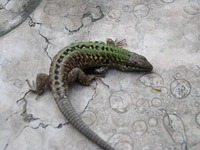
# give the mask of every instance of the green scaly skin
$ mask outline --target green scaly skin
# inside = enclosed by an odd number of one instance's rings
[[[50,87],[52,90],[55,99],[61,111],[68,121],[83,134],[89,139],[98,145],[102,148],[106,150],[114,150],[114,148],[101,138],[85,124],[79,116],[75,111],[67,97],[68,93],[68,83],[78,79],[81,83],[85,85],[89,85],[98,75],[86,75],[83,70],[92,67],[98,69],[99,67],[103,68],[104,72],[107,68],[116,68],[122,71],[141,71],[148,72],[153,69],[152,65],[149,63],[145,57],[129,51],[123,48],[108,43],[106,44],[102,42],[79,42],[77,43],[73,43],[59,51],[57,55],[54,57],[50,67],[49,76],[45,74],[39,74],[38,73],[35,90],[32,86],[32,90],[38,94],[42,94],[46,87]]]

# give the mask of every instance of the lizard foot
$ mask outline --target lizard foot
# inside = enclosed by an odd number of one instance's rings
[[[120,41],[117,39],[115,41],[109,38],[106,40],[106,43],[109,45],[111,45],[123,48],[123,47],[127,46],[127,44],[126,39],[124,39]]]
[[[50,86],[49,80],[49,76],[47,74],[39,73],[36,78],[36,85],[34,81],[32,81],[32,85],[28,79],[26,81],[30,89],[30,91],[31,91],[37,94],[37,95],[41,95],[46,89],[50,87],[49,84]]]

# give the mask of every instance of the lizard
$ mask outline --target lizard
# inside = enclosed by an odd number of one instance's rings
[[[85,136],[92,141],[102,148],[106,150],[115,150],[115,148],[109,144],[104,140],[88,126],[86,124],[76,112],[67,97],[68,93],[68,84],[76,80],[80,82],[81,84],[89,86],[92,82],[94,80],[98,78],[107,71],[108,68],[115,68],[124,71],[150,72],[154,68],[145,57],[134,52],[129,51],[123,48],[123,41],[120,41],[109,39],[108,38],[106,43],[97,41],[93,42],[92,41],[86,42],[75,42],[70,45],[65,47],[58,52],[54,57],[49,70],[49,75],[43,73],[39,73],[36,78],[36,85],[34,80],[32,86],[27,79],[30,91],[37,93],[35,94],[40,95],[47,89],[51,89],[55,100],[60,110],[68,121],[78,130]],[[95,68],[90,74],[86,74],[83,70],[89,68]]]

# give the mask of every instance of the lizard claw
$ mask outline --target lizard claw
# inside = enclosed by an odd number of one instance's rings
[[[30,91],[34,92],[35,94],[37,92],[35,83],[36,82],[32,81],[32,85],[28,79],[26,81],[30,89]]]

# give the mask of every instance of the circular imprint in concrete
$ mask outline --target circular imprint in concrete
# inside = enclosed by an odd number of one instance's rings
[[[126,142],[127,141],[122,141],[124,142],[119,143],[118,142],[115,146],[116,149],[121,150],[133,150],[132,145],[131,144]]]
[[[136,25],[136,30],[138,30],[140,32],[154,33],[157,29],[156,25],[156,21],[152,19],[144,19],[143,21],[142,19],[140,23],[139,21]]]
[[[172,137],[175,141],[176,142],[181,144],[185,143],[185,141],[183,133],[182,133],[179,131],[175,131],[172,135]]]
[[[44,12],[49,15],[54,16],[55,15],[59,15],[61,12],[61,8],[60,4],[53,2],[55,3],[50,3],[46,4],[46,6],[44,8]]]
[[[174,80],[170,85],[170,90],[173,96],[178,99],[182,99],[187,97],[190,93],[191,91],[191,86],[189,82],[185,80],[181,79],[177,79],[179,80]]]
[[[185,142],[185,132],[184,127],[185,129],[183,122],[179,116],[172,114],[165,114],[165,116],[163,118],[163,124],[166,130],[170,135],[174,141],[175,142],[182,144]]]
[[[78,142],[77,145],[77,149],[81,149],[79,148],[83,149],[87,149],[87,144],[86,140],[82,140]]]
[[[136,102],[136,106],[138,110],[142,112],[147,111],[149,107],[149,103],[148,102],[146,99],[140,99]]]
[[[123,11],[131,13],[129,12],[132,12],[133,8],[132,4],[131,6],[129,5],[125,5],[122,7]]]
[[[166,94],[168,93],[168,89],[164,87],[161,88],[161,93]]]
[[[149,7],[143,4],[135,6],[134,10],[133,11],[136,17],[137,16],[138,18],[142,18],[145,17],[149,14],[150,10],[151,9],[147,8]]]
[[[130,136],[126,134],[122,133],[118,133],[114,135],[108,140],[108,144],[109,143],[115,147],[113,148],[116,148],[118,150],[133,150],[133,142]]]
[[[164,81],[160,75],[153,73],[151,74],[146,74],[140,77],[140,81],[143,85],[151,87],[149,86],[163,86],[164,82]]]
[[[110,18],[114,19],[118,19],[120,17],[121,13],[119,10],[111,10],[108,15]]]
[[[199,3],[198,3],[194,1],[192,2],[191,0],[189,3],[189,6],[185,6],[183,9],[187,14],[192,15],[196,15],[200,13],[200,8]]]
[[[196,90],[195,88],[193,92],[195,97],[200,97],[200,88],[197,88]]]
[[[96,120],[96,116],[93,112],[89,111],[85,111],[87,112],[84,112],[81,116],[82,119],[88,126],[94,124],[94,123]]]
[[[176,0],[161,0],[162,2],[167,3],[172,3]]]
[[[152,117],[148,120],[149,126],[153,127],[157,126],[158,122],[156,118]]]
[[[136,134],[140,136],[144,134],[147,130],[147,125],[143,120],[139,120],[135,122],[132,126],[132,128],[135,133]]]
[[[135,35],[136,32],[134,27],[132,26],[127,26],[125,29],[126,34],[131,35],[134,33]]]
[[[195,119],[197,124],[200,126],[200,112],[196,115]]]
[[[113,110],[119,113],[126,113],[130,108],[132,104],[131,97],[129,94],[123,91],[119,91],[112,93],[109,99],[110,105]]]
[[[160,107],[162,104],[162,102],[160,98],[154,97],[156,98],[153,98],[151,102],[152,106],[156,107]]]
[[[188,40],[192,41],[193,42],[199,42],[200,40],[199,26],[196,24],[192,23],[188,23],[187,26],[184,27],[184,37]]]

